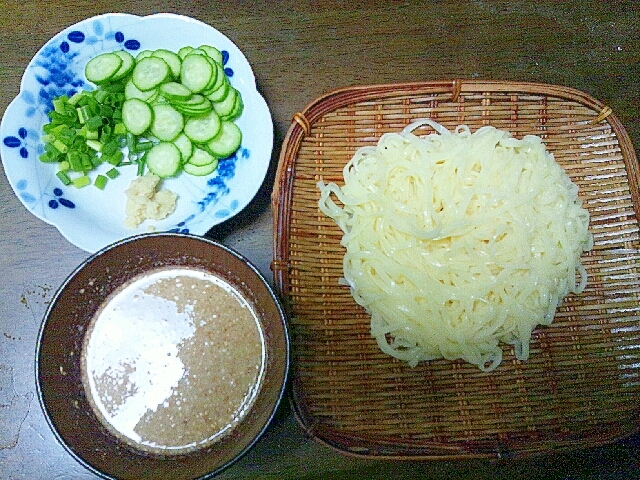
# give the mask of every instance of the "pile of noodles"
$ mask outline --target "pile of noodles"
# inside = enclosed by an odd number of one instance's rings
[[[512,137],[510,133],[487,125],[472,133],[464,124],[451,131],[430,120],[419,120],[407,126],[401,133],[384,133],[377,145],[360,148],[344,169],[344,185],[318,183],[321,193],[319,209],[334,220],[344,233],[341,242],[346,249],[343,261],[344,278],[355,300],[371,314],[371,331],[383,351],[414,366],[421,361],[440,358],[463,359],[489,372],[502,362],[501,342],[513,345],[517,359],[528,359],[532,329],[552,322],[557,307],[568,293],[580,293],[586,285],[587,274],[580,260],[582,252],[591,249],[593,241],[588,229],[589,216],[578,198],[578,190],[537,136]],[[428,124],[435,132],[420,138],[412,132]]]

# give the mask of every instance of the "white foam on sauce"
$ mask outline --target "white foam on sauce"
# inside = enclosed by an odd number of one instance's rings
[[[218,355],[226,355],[226,338],[223,348],[218,348],[215,354],[207,351],[210,340],[197,339],[197,331],[212,335],[201,329],[208,323],[202,314],[202,305],[195,307],[202,292],[189,294],[188,290],[218,286],[232,295],[242,307],[251,310],[245,300],[228,284],[217,277],[198,270],[179,268],[159,270],[138,278],[122,288],[107,300],[94,319],[84,351],[84,377],[94,404],[106,421],[118,432],[134,442],[160,448],[182,448],[202,442],[208,438],[185,438],[187,444],[159,445],[152,439],[142,437],[137,430],[157,411],[165,410],[159,417],[173,419],[174,415],[167,416],[169,403],[179,410],[181,402],[199,406],[201,401],[212,405],[214,409],[221,410],[213,399],[216,393],[208,390],[212,397],[194,401],[194,397],[203,397],[203,385],[197,385],[196,371],[210,375],[225,375],[225,365]],[[244,400],[235,398],[239,405],[232,406],[233,415],[242,416],[246,411],[259,383],[264,363],[264,337],[255,320],[259,347],[252,347],[261,357],[258,365],[248,364],[253,379],[250,383],[244,376]],[[175,281],[176,297],[168,298],[146,292],[168,280]],[[192,379],[181,357],[194,359],[194,355],[216,363],[213,367],[192,368]],[[221,434],[233,427],[234,417],[223,420],[221,430],[212,432],[211,438]],[[193,283],[184,289],[181,283],[187,276],[207,283]],[[208,420],[213,415],[204,404],[201,416]],[[162,425],[161,439],[176,425]],[[220,331],[219,325],[211,328],[216,337]],[[211,314],[211,323],[217,321],[218,314]],[[235,380],[226,378],[226,382],[233,386]],[[238,324],[237,328],[247,329],[246,325]],[[200,353],[198,345],[206,348]],[[226,332],[226,323],[221,330]]]

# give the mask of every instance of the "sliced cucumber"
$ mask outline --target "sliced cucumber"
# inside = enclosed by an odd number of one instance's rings
[[[182,114],[168,104],[156,104],[152,106],[153,114],[153,121],[150,128],[152,134],[161,141],[171,142],[180,135],[184,127],[184,119]]]
[[[120,80],[129,75],[133,69],[135,65],[135,60],[133,56],[129,52],[122,50],[112,52],[121,58],[122,62],[121,66],[118,70],[112,77],[109,81],[115,81]]]
[[[221,51],[214,47],[209,45],[201,45],[201,46],[197,48],[203,51],[212,59],[217,63],[222,66],[223,61],[223,57]]]
[[[242,133],[239,127],[234,123],[230,121],[222,121],[219,133],[207,143],[206,147],[211,154],[218,158],[227,158],[239,149],[242,139]]]
[[[244,107],[244,103],[241,96],[238,91],[232,111],[227,115],[220,118],[223,120],[232,121],[236,119],[240,116],[242,112]]]
[[[144,92],[137,88],[130,78],[126,84],[124,93],[126,98],[124,99],[137,98],[146,102],[150,102],[154,100],[158,93],[156,89],[149,90]]]
[[[213,76],[216,72],[214,65],[210,59],[205,55],[191,53],[186,56],[182,62],[181,77],[181,83],[195,93],[201,92],[209,85]]]
[[[163,59],[167,63],[170,68],[173,79],[177,79],[180,75],[181,69],[181,58],[175,53],[171,51],[164,49],[160,49],[153,51],[152,56],[157,57]]]
[[[215,171],[219,163],[217,159],[209,164],[201,166],[197,166],[188,162],[183,165],[183,170],[187,173],[194,176],[203,176],[208,175]]]
[[[226,97],[227,94],[230,87],[230,84],[226,76],[223,76],[224,79],[220,87],[210,92],[204,92],[207,98],[212,102],[219,102]]]
[[[132,80],[136,87],[142,91],[147,91],[157,87],[168,80],[172,74],[169,66],[163,59],[156,57],[150,56],[143,59],[135,65],[132,75]]]
[[[101,54],[88,62],[85,71],[88,80],[105,89],[124,89],[125,100],[122,105],[122,121],[128,134],[141,139],[150,149],[144,155],[150,171],[164,178],[175,175],[183,170],[190,175],[207,175],[216,170],[220,158],[229,157],[238,149],[242,141],[242,132],[232,121],[242,113],[244,105],[240,92],[232,86],[222,64],[223,56],[221,51],[211,45],[202,45],[197,48],[185,46],[176,53],[166,49],[144,50],[138,53],[135,58],[126,50]]]
[[[175,175],[179,172],[181,164],[181,152],[175,144],[168,142],[162,142],[152,147],[147,153],[146,158],[146,164],[150,172],[155,174],[162,178],[170,177]]]
[[[194,47],[190,46],[184,46],[178,50],[178,56],[182,59],[183,59],[190,53],[194,50]]]
[[[182,161],[184,163],[192,156],[194,148],[192,143],[190,139],[183,133],[173,140],[173,143],[177,146],[181,153]]]
[[[85,68],[85,76],[89,81],[98,85],[110,81],[120,68],[123,62],[122,58],[115,53],[112,52],[100,54],[88,61]]]
[[[216,75],[214,82],[209,84],[205,90],[203,91],[203,95],[208,96],[208,95],[222,87],[226,81],[228,84],[228,79],[221,64],[215,63],[214,61],[214,66],[216,71],[215,75]]]
[[[180,106],[176,104],[174,105],[175,109],[182,113],[186,117],[197,117],[206,115],[209,112],[213,110],[213,107],[203,106],[203,108],[195,109],[187,107]]]
[[[140,135],[147,131],[152,124],[153,116],[153,112],[150,106],[145,102],[136,98],[132,98],[124,101],[122,108],[122,116],[123,122],[128,131],[135,135]]]
[[[204,143],[209,141],[217,135],[221,127],[221,120],[215,110],[211,110],[208,114],[198,117],[192,117],[187,120],[184,125],[184,132],[190,140],[196,143]]]
[[[193,92],[183,85],[183,84],[175,82],[170,82],[162,84],[159,88],[159,91],[161,95],[171,101],[184,101],[189,100],[193,96]]]
[[[238,94],[237,90],[233,87],[230,87],[228,91],[226,96],[219,102],[214,103],[213,107],[220,117],[226,117],[233,111],[235,104],[236,98]]]
[[[141,50],[136,56],[136,62],[138,62],[144,58],[152,56],[153,52],[153,50]]]
[[[192,155],[188,158],[187,163],[196,166],[203,166],[208,165],[217,160],[217,158],[206,151],[200,148],[196,147],[193,151]]]
[[[224,71],[216,62],[211,59],[207,57],[208,61],[212,64],[212,73],[208,83],[203,89],[202,92],[211,91],[218,87],[222,83],[223,79],[220,75],[224,75]]]
[[[177,110],[186,115],[193,116],[198,116],[206,114],[213,109],[213,106],[209,100],[199,94],[194,94],[189,100],[181,101],[176,100],[171,103]]]
[[[203,55],[208,57],[207,53],[203,50],[200,48],[194,48],[187,54],[194,54]]]

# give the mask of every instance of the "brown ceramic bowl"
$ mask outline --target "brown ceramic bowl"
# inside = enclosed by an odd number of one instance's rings
[[[221,244],[197,236],[168,233],[153,233],[134,237],[121,241],[94,254],[72,273],[57,292],[48,310],[39,335],[36,356],[36,374],[39,399],[48,422],[59,441],[81,464],[104,478],[133,479],[171,478],[176,479],[211,478],[247,452],[267,428],[283,395],[288,370],[289,348],[288,334],[283,311],[273,291],[259,272],[243,257]],[[161,267],[186,267],[205,271],[221,277],[236,288],[253,305],[263,332],[266,353],[263,374],[258,393],[250,409],[230,433],[206,447],[180,454],[164,455],[144,452],[123,441],[107,429],[94,413],[83,383],[81,359],[87,328],[100,306],[110,294],[133,278]]]

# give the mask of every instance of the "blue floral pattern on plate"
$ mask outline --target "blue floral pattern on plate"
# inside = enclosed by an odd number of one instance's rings
[[[191,18],[172,14],[159,14],[142,17],[125,14],[107,14],[87,19],[62,31],[43,46],[28,65],[22,80],[20,93],[8,107],[0,125],[0,149],[5,172],[18,198],[33,214],[58,228],[63,235],[80,248],[94,252],[113,242],[150,229],[177,231],[204,234],[213,226],[240,212],[256,194],[265,177],[270,162],[273,144],[273,123],[266,103],[257,90],[252,70],[242,52],[226,37],[210,26]],[[125,49],[133,54],[144,49],[166,48],[176,51],[187,43],[164,32],[182,30],[192,46],[207,44],[214,45],[222,51],[225,70],[235,88],[242,94],[246,107],[237,122],[243,133],[243,143],[238,152],[228,159],[221,160],[218,170],[207,177],[194,177],[184,174],[164,181],[164,187],[177,192],[179,199],[176,211],[165,220],[144,224],[135,231],[124,228],[125,189],[136,174],[131,170],[121,169],[121,175],[110,182],[104,191],[89,186],[81,189],[63,186],[55,174],[57,166],[40,162],[38,158],[43,151],[41,132],[55,97],[94,87],[84,77],[84,66],[90,58],[101,52]]]

